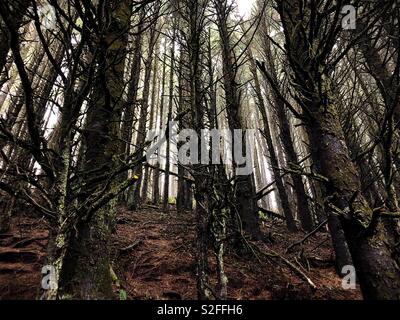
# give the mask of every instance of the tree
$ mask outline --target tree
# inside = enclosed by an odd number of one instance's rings
[[[221,50],[223,61],[223,77],[226,105],[226,109],[228,117],[228,123],[231,130],[243,128],[239,114],[240,108],[240,92],[237,81],[237,75],[239,62],[235,57],[234,48],[231,43],[232,42],[228,25],[229,16],[234,4],[230,4],[225,0],[214,0],[213,2],[216,13],[217,21],[221,44]],[[236,204],[238,213],[244,230],[256,238],[261,238],[258,217],[258,209],[253,175],[248,175],[235,176]],[[234,163],[234,169],[238,165]],[[236,151],[232,150],[233,154]],[[245,136],[243,140],[245,143]]]
[[[334,13],[323,20],[323,25],[317,28],[314,22],[320,17],[312,3],[306,7],[305,18],[301,9],[301,0],[294,3],[284,1],[277,3],[277,9],[280,15],[285,34],[286,48],[290,65],[292,69],[292,78],[296,85],[296,98],[308,120],[311,142],[320,164],[321,174],[327,178],[325,185],[328,199],[327,206],[333,208],[340,217],[363,293],[365,298],[386,299],[397,299],[400,283],[388,279],[400,279],[396,262],[392,257],[391,248],[385,245],[386,241],[392,242],[385,233],[382,223],[385,215],[379,216],[370,207],[361,192],[360,180],[356,169],[350,158],[338,116],[338,112],[331,80],[332,64],[331,56],[337,35],[341,29],[339,18],[340,6],[332,7]],[[301,22],[296,28],[296,20]]]

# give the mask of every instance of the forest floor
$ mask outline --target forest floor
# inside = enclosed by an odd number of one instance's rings
[[[154,208],[149,208],[133,213],[121,207],[118,217],[117,231],[113,238],[113,268],[119,280],[114,284],[117,300],[120,289],[126,293],[127,299],[196,299],[195,252],[194,244],[195,234],[194,214],[178,215],[175,211],[165,214]],[[333,265],[334,257],[329,235],[325,232],[318,233],[310,238],[303,244],[290,253],[286,253],[286,249],[293,243],[302,239],[306,233],[300,232],[288,235],[283,222],[269,221],[264,223],[263,229],[273,242],[250,244],[255,248],[253,255],[249,253],[240,255],[232,250],[226,253],[225,264],[228,280],[228,294],[230,299],[361,299],[360,290],[343,290],[341,284],[341,279],[337,276]],[[29,214],[24,214],[13,219],[11,230],[6,234],[0,234],[0,299],[37,299],[40,293],[41,269],[44,263],[48,233],[48,225],[42,220]],[[210,259],[209,274],[215,275],[215,261],[210,251]],[[259,252],[272,252],[284,258],[269,258]],[[294,270],[299,270],[316,285],[313,289],[303,276]],[[283,259],[290,262],[294,268],[283,262]],[[215,284],[215,276],[211,276],[211,282]]]

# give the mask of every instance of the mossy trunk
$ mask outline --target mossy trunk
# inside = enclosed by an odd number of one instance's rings
[[[58,273],[58,288],[57,297],[63,299],[107,299],[112,298],[112,280],[110,272],[110,245],[111,235],[115,228],[116,204],[115,198],[99,209],[88,214],[88,203],[93,203],[102,197],[107,192],[114,194],[114,190],[118,184],[117,179],[108,179],[99,182],[94,179],[98,176],[103,174],[110,176],[118,165],[120,151],[119,134],[123,105],[125,60],[128,40],[126,32],[131,19],[131,5],[129,1],[109,1],[106,8],[111,14],[111,20],[101,36],[94,55],[98,67],[91,83],[92,88],[86,120],[85,127],[82,134],[83,142],[82,172],[79,183],[80,191],[75,204],[76,211],[65,215],[71,205],[65,191],[68,187],[68,167],[70,163],[70,146],[64,146],[62,155],[65,155],[59,165],[63,174],[58,179],[60,197],[58,210],[60,211],[59,230],[55,243],[55,250],[54,263]],[[102,22],[109,18],[99,13],[97,20]]]
[[[115,219],[115,200],[94,214],[89,224],[85,221],[79,222],[69,244],[64,260],[64,264],[60,275],[58,297],[61,299],[82,299],[86,300],[103,299],[113,299],[112,286],[112,280],[110,272],[110,253],[111,248],[110,241]]]
[[[320,29],[312,29],[310,7],[288,1],[278,1],[277,6],[284,29],[288,58],[293,71],[293,79],[296,85],[297,99],[300,103],[308,121],[310,136],[310,144],[313,148],[313,161],[317,164],[319,173],[326,177],[327,181],[324,185],[326,193],[326,204],[333,213],[339,216],[350,251],[356,272],[364,298],[369,299],[400,299],[400,269],[394,256],[395,240],[386,230],[384,226],[368,204],[362,193],[359,174],[349,155],[349,151],[345,141],[343,130],[340,124],[337,106],[335,101],[336,93],[330,77],[330,71],[325,69],[337,37],[332,33],[325,32]],[[308,32],[312,37],[310,41],[304,37]],[[320,42],[331,39],[324,46],[320,46]]]
[[[209,192],[208,185],[208,179],[205,179],[206,173],[200,174],[196,174],[195,180],[196,188],[195,198],[196,200],[196,207],[195,211],[196,221],[196,261],[197,283],[197,295],[199,300],[209,300],[211,297],[211,293],[209,289],[209,281],[207,272],[208,268],[208,255],[209,233],[208,228],[210,215],[208,209],[210,204],[208,197]],[[197,173],[205,170],[201,168],[196,168]]]
[[[17,197],[13,196],[7,201],[2,202],[2,207],[0,204],[0,211],[1,209],[0,218],[0,233],[5,233],[9,231],[10,227],[11,219],[12,215],[12,211],[14,207],[16,200],[16,198]]]
[[[311,129],[312,134],[311,141],[317,150],[321,166],[321,174],[327,177],[330,181],[326,184],[327,192],[330,197],[330,202],[339,210],[339,214],[352,257],[364,298],[369,299],[400,299],[400,269],[393,256],[394,244],[393,240],[385,231],[384,225],[380,221],[375,225],[371,225],[372,217],[372,211],[362,194],[360,180],[356,169],[350,158],[335,106],[329,105],[314,114],[314,123]]]

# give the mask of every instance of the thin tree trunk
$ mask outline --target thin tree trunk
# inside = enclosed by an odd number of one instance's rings
[[[262,94],[256,67],[254,60],[250,51],[249,51],[251,67],[251,71],[253,75],[256,95],[258,100],[258,107],[262,117],[264,127],[263,134],[267,144],[271,163],[273,176],[272,178],[275,182],[278,191],[280,203],[282,207],[285,218],[286,223],[289,231],[296,231],[297,229],[292,210],[290,205],[288,196],[287,191],[285,188],[278,160],[272,139],[272,135],[264,101]],[[305,230],[310,230],[312,225]]]
[[[141,102],[140,118],[138,132],[135,145],[138,150],[143,148],[145,142],[146,136],[146,128],[148,115],[151,78],[152,67],[154,58],[153,54],[157,39],[156,24],[150,31],[148,50],[148,55],[147,60],[145,63],[145,72],[143,94]],[[136,210],[140,208],[142,202],[140,194],[140,187],[141,183],[147,183],[146,180],[148,178],[143,179],[143,167],[139,165],[134,174],[139,177],[139,179],[136,185],[132,190],[133,191],[128,191],[128,207],[131,209]],[[143,186],[145,187],[145,191],[147,194],[147,186]],[[152,126],[153,119],[150,122],[150,126]],[[149,116],[152,118],[152,115]]]
[[[151,96],[151,106],[149,126],[150,129],[153,130],[155,129],[155,120],[157,120],[157,113],[158,105],[156,97],[158,97],[158,91],[157,93],[158,88],[157,84],[158,80],[157,74],[158,70],[158,66],[159,46],[158,41],[156,41],[155,46],[155,55],[153,59],[155,58],[153,69],[152,91]],[[146,203],[148,199],[148,194],[150,175],[150,169],[146,165],[144,176],[142,198],[143,203]],[[154,184],[154,179],[153,182]]]
[[[174,76],[175,54],[175,41],[176,31],[174,28],[172,39],[171,38],[172,43],[170,53],[170,68],[169,91],[169,100],[168,107],[167,126],[172,119],[174,92]],[[163,200],[163,209],[165,212],[169,212],[169,195],[170,173],[170,145],[171,139],[168,135],[166,145],[166,159],[164,179]]]
[[[161,88],[161,94],[159,106],[160,110],[160,126],[161,130],[163,130],[164,122],[164,99],[165,93],[166,71],[167,57],[166,50],[167,46],[166,45],[166,41],[164,45],[163,56],[164,56],[163,63],[162,79]],[[156,206],[160,204],[160,169],[159,171],[160,166],[161,152],[161,148],[158,150],[159,154],[159,160],[156,165],[156,168],[153,173],[153,202]]]

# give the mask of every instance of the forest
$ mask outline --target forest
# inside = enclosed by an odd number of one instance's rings
[[[0,5],[0,300],[26,299],[49,300],[400,300],[400,0],[13,0],[1,0]]]

